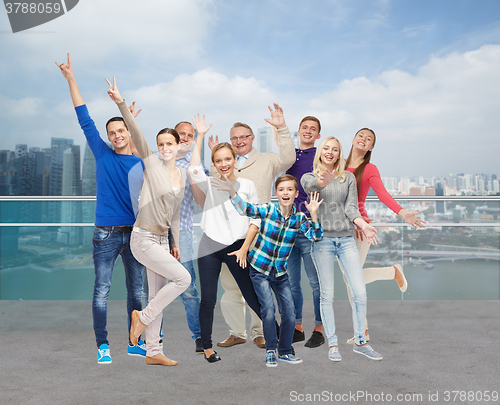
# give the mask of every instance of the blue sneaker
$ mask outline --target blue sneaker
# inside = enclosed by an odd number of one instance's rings
[[[139,340],[137,345],[133,346],[129,344],[127,350],[127,354],[129,355],[136,356],[145,357],[147,352],[145,343],[143,340]]]
[[[281,361],[293,364],[297,364],[302,363],[302,359],[299,358],[292,354],[287,354],[285,355],[279,355],[278,357],[279,361]]]
[[[103,344],[99,346],[97,360],[98,364],[107,364],[112,362],[112,360],[110,354],[110,350],[108,344]]]
[[[276,356],[276,351],[274,350],[267,350],[266,357],[266,366],[269,367],[277,367],[278,365],[277,359]]]

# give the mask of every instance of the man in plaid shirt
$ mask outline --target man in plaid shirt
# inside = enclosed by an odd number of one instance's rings
[[[275,193],[279,203],[254,205],[245,201],[236,193],[230,180],[226,179],[220,179],[221,188],[229,192],[233,205],[240,214],[253,218],[261,218],[261,223],[258,237],[254,247],[248,256],[250,266],[250,275],[253,285],[261,306],[261,316],[266,346],[266,366],[271,367],[277,367],[277,360],[295,364],[303,362],[293,355],[291,346],[295,324],[295,313],[291,290],[286,269],[286,261],[293,247],[297,233],[302,232],[312,241],[320,241],[323,236],[323,230],[318,221],[317,210],[321,203],[317,193],[312,193],[310,202],[305,204],[311,215],[311,220],[302,212],[296,210],[293,203],[298,194],[298,182],[296,178],[286,174],[277,179],[275,185]],[[277,298],[281,319],[278,345],[275,326],[275,308],[271,288]]]
[[[196,346],[195,351],[199,354],[204,353],[201,343],[199,316],[200,300],[196,287],[196,276],[193,264],[193,226],[194,204],[193,192],[188,178],[186,175],[186,184],[180,210],[180,228],[179,237],[180,261],[190,274],[192,280],[190,286],[179,296],[185,307],[187,322]],[[175,126],[175,129],[179,134],[181,142],[180,147],[176,156],[176,165],[186,170],[188,169],[192,154],[191,148],[195,139],[195,130],[192,124],[186,121],[182,121]],[[208,175],[208,170],[204,170]]]

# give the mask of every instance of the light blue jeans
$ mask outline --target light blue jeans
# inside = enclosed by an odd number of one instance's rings
[[[321,241],[313,243],[312,252],[312,257],[317,269],[320,287],[320,300],[321,316],[323,321],[324,331],[330,346],[338,346],[335,331],[335,320],[333,308],[334,292],[334,267],[335,257],[337,257],[344,270],[345,275],[351,288],[353,301],[352,314],[354,331],[355,343],[361,345],[365,343],[365,328],[367,304],[366,288],[362,266],[356,242],[354,236],[348,237],[324,237]]]
[[[200,306],[200,298],[196,286],[196,276],[193,264],[193,234],[186,230],[180,230],[179,237],[180,261],[183,266],[187,269],[191,276],[191,282],[189,286],[179,297],[184,305],[189,329],[192,333],[193,341],[201,337],[200,332],[199,312]]]

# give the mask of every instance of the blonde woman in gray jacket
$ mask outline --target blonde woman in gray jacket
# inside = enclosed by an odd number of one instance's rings
[[[360,228],[369,240],[376,242],[376,229],[364,221],[358,209],[357,198],[356,181],[353,174],[345,171],[345,164],[340,143],[335,137],[329,137],[322,141],[317,149],[313,164],[313,172],[304,174],[301,183],[306,193],[319,192],[319,200],[324,200],[318,211],[318,216],[325,233],[322,241],[313,243],[312,252],[312,258],[316,266],[320,287],[320,308],[324,331],[329,343],[329,359],[333,361],[340,361],[341,357],[338,348],[333,307],[334,291],[334,264],[336,256],[343,268],[352,290],[353,302],[352,314],[354,330],[355,342],[353,349],[355,353],[362,354],[373,360],[381,360],[382,356],[371,348],[365,341],[365,328],[367,301],[365,284],[361,261],[354,236],[356,225]]]
[[[152,365],[174,366],[179,363],[164,356],[159,345],[159,336],[163,309],[179,295],[187,289],[191,282],[191,274],[179,263],[180,253],[178,246],[179,234],[180,206],[184,193],[183,186],[186,181],[186,172],[175,165],[176,154],[179,148],[180,138],[175,130],[167,128],[160,131],[156,137],[160,160],[149,147],[134,118],[127,107],[117,88],[115,77],[112,84],[106,79],[110,87],[108,93],[118,106],[145,167],[143,187],[141,193],[137,218],[133,230],[130,244],[132,252],[137,260],[147,267],[147,273],[149,288],[149,304],[141,311],[133,311],[130,333],[131,344],[136,344],[140,335],[146,330],[146,363]],[[169,246],[169,229],[171,233],[171,246]]]

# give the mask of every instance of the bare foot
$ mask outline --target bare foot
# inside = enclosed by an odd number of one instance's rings
[[[211,348],[209,349],[205,349],[204,351],[206,358],[209,358],[214,352],[215,351]]]
[[[314,331],[318,331],[316,332],[322,333],[323,328],[322,325],[317,325],[314,327]]]
[[[174,366],[176,366],[179,362],[169,359],[161,353],[159,353],[154,356],[150,357],[146,356],[146,364],[151,365]]]
[[[139,312],[140,311],[134,310],[131,315],[130,341],[134,346],[138,344],[138,340],[140,336],[144,331],[147,327],[148,326],[144,324],[140,321]]]

